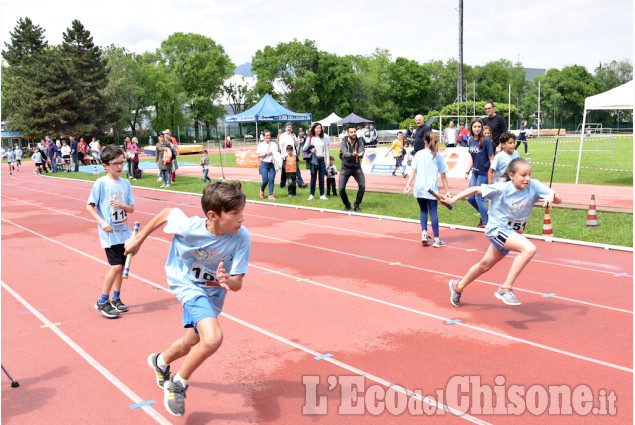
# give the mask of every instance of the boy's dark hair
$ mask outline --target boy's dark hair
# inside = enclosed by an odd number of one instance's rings
[[[286,148],[287,151],[293,151],[293,147],[292,145],[288,145]]]
[[[112,160],[116,158],[121,155],[125,155],[123,149],[118,146],[113,144],[109,144],[104,147],[101,153],[101,159],[103,163],[108,164]]]
[[[516,135],[511,132],[507,131],[507,132],[502,133],[499,139],[500,143],[506,143],[509,139],[513,139],[515,141],[517,140]]]
[[[203,150],[203,153],[208,154],[208,151],[207,150]]]
[[[332,161],[334,161],[334,157],[333,156],[329,156],[329,160]]]
[[[242,184],[237,180],[226,182],[216,182],[208,184],[204,189],[201,203],[205,216],[210,210],[219,215],[223,212],[237,210],[244,207],[246,203],[246,196],[242,189]]]
[[[403,132],[402,131],[398,131],[397,134],[402,134],[403,136]]]

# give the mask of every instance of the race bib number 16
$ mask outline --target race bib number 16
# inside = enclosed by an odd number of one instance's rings
[[[190,277],[192,281],[197,282],[205,282],[207,286],[219,286],[219,285],[216,279],[215,273],[211,270],[198,263],[193,263],[192,267],[190,270]]]

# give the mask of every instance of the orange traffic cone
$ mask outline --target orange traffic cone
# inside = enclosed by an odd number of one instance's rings
[[[586,226],[589,227],[594,227],[598,226],[595,197],[596,196],[592,195],[588,212]]]
[[[94,166],[94,174],[98,174],[97,167],[95,163]]]
[[[543,227],[543,230],[542,235],[545,236],[553,236],[553,231],[550,216],[549,209],[547,208],[546,207],[545,212]]]

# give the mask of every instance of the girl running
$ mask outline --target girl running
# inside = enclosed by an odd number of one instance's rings
[[[551,189],[536,180],[531,180],[531,166],[524,158],[515,158],[509,165],[505,174],[506,182],[471,187],[452,197],[446,196],[443,203],[450,205],[459,200],[475,194],[482,194],[484,198],[491,200],[490,219],[486,227],[485,233],[491,244],[482,259],[470,268],[467,274],[461,279],[450,280],[451,302],[456,308],[461,306],[460,298],[464,289],[472,282],[490,269],[511,251],[515,251],[519,253],[514,260],[505,281],[494,295],[508,305],[521,305],[514,293],[512,287],[515,280],[534,255],[536,250],[535,245],[522,235],[527,220],[535,203],[542,199],[544,207],[549,203],[558,204],[562,202],[561,198]]]
[[[446,175],[448,168],[443,157],[437,154],[438,148],[438,137],[436,133],[429,132],[424,135],[425,148],[416,153],[412,162],[412,170],[403,193],[410,194],[412,180],[416,178],[413,193],[420,207],[420,221],[422,230],[421,237],[421,241],[424,246],[429,245],[429,237],[427,231],[428,214],[429,212],[434,237],[433,248],[444,247],[447,243],[439,239],[439,222],[437,212],[438,202],[434,196],[427,192],[427,188],[431,189],[435,192],[438,192],[437,183],[437,176],[441,173],[441,178],[444,186],[445,194],[448,195],[448,183]]]

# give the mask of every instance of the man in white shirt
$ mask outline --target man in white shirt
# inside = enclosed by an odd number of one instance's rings
[[[453,121],[450,121],[449,125],[450,126],[445,129],[444,134],[444,142],[447,148],[448,147],[455,147],[458,134],[458,130],[455,128],[454,123]]]
[[[294,155],[298,156],[297,151],[299,141],[295,134],[292,131],[292,125],[290,121],[285,124],[285,132],[280,135],[278,142],[281,154],[285,155],[287,151],[287,146],[292,146]],[[301,175],[300,167],[296,167],[296,179],[298,187],[302,188],[306,187]],[[286,186],[286,176],[281,176],[281,187]]]

